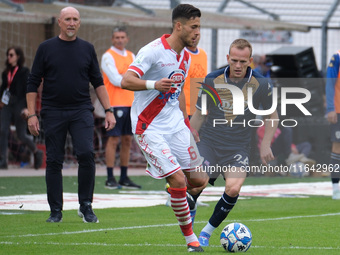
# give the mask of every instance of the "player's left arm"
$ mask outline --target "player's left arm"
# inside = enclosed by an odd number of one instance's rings
[[[184,89],[182,89],[180,94],[178,98],[179,102],[179,105],[180,109],[183,113],[184,119],[187,119],[188,117],[188,115],[186,109],[186,101],[184,91]]]
[[[274,159],[274,157],[270,145],[271,147],[271,142],[273,138],[278,125],[279,119],[277,111],[276,110],[271,114],[269,115],[264,117],[265,127],[264,135],[260,148],[260,155],[262,163],[265,164]]]

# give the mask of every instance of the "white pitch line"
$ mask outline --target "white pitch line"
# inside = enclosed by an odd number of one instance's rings
[[[53,233],[35,234],[15,235],[9,236],[5,236],[5,238],[31,237],[44,236],[66,235],[88,233],[106,231],[128,230],[138,229],[149,228],[163,227],[178,226],[177,222],[172,224],[162,224],[150,225],[138,226],[124,227],[112,228],[98,229],[86,230],[67,232]],[[240,221],[245,222],[261,222],[265,221],[286,220],[304,218],[326,217],[333,216],[339,216],[340,212],[338,213],[334,213],[315,215],[306,215],[296,216],[280,217],[276,218],[258,219],[253,219],[245,220],[247,219],[237,220],[237,219],[230,221],[232,220],[228,220],[225,222],[236,222]],[[198,221],[195,223],[206,223],[206,221]]]
[[[0,244],[5,245],[45,245],[68,246],[94,246],[117,247],[165,247],[163,246],[172,247],[185,247],[185,245],[177,244],[151,244],[147,243],[135,244],[119,244],[97,243],[72,243],[44,242],[0,242]],[[314,247],[292,246],[285,247],[267,246],[257,246],[253,245],[255,246],[251,246],[251,249],[259,249],[257,248],[264,249],[279,249],[284,250],[288,249],[305,250],[340,250],[340,247]],[[222,247],[219,245],[211,245],[208,247],[218,248]]]
[[[75,234],[88,233],[105,231],[109,231],[126,230],[140,229],[147,228],[167,227],[172,226],[178,226],[177,222],[172,224],[161,224],[153,225],[137,226],[125,227],[111,228],[99,229],[85,230],[69,232],[54,233],[36,234],[17,235],[7,236],[8,238],[27,237],[45,236],[64,235],[71,235]],[[55,223],[50,223],[53,224],[57,224]]]
[[[241,221],[258,222],[269,221],[282,220],[286,220],[302,218],[306,218],[323,217],[334,216],[338,216],[340,215],[340,211],[339,213],[333,213],[317,215],[312,215],[294,216],[280,217],[276,218],[260,219],[256,219],[244,220],[244,219]],[[238,220],[232,220],[235,222]]]

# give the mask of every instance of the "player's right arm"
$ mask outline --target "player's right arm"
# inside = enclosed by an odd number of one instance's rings
[[[326,106],[327,114],[327,120],[331,123],[336,123],[337,121],[337,113],[335,112],[334,101],[335,91],[335,87],[338,75],[339,69],[339,56],[336,52],[332,57],[328,66],[327,70],[326,91],[326,100],[327,108]]]
[[[128,70],[123,77],[121,84],[123,89],[125,89],[134,91],[138,91],[150,89],[155,89],[161,92],[165,92],[169,91],[173,82],[173,80],[165,78],[156,81],[154,80],[144,80],[140,79],[137,73],[133,71],[129,70]]]

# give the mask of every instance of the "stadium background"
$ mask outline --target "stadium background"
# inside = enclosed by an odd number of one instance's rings
[[[203,11],[200,47],[206,50],[208,57],[208,66],[210,71],[226,64],[226,57],[228,46],[235,38],[248,36],[253,45],[255,54],[268,54],[284,47],[289,52],[290,47],[302,47],[301,49],[312,49],[313,61],[318,73],[314,78],[321,78],[332,54],[338,50],[340,16],[339,1],[331,0],[318,1],[314,0],[288,0],[284,1],[266,0],[217,0],[209,1],[133,0],[129,1],[119,0],[103,0],[99,1],[79,0],[60,1],[42,0],[0,0],[0,63],[5,63],[6,49],[12,45],[18,45],[23,48],[26,58],[26,66],[31,67],[36,50],[39,44],[46,39],[58,35],[59,31],[56,19],[60,9],[65,6],[74,4],[81,14],[82,24],[78,36],[94,44],[99,59],[110,45],[112,28],[117,25],[127,25],[130,38],[128,49],[136,53],[143,45],[165,33],[170,32],[171,16],[171,7],[177,3],[189,3],[195,5]],[[307,139],[312,139],[314,157],[320,163],[327,163],[330,145],[328,137],[328,126],[323,117],[323,104],[318,101],[316,113],[312,119],[301,118],[299,127],[295,136],[295,141]],[[103,145],[106,141],[102,135],[102,121],[97,118],[97,126],[95,131],[97,152],[97,163],[104,163]],[[25,155],[25,148],[20,148],[20,144],[15,144],[14,132],[12,140],[13,145],[12,152],[18,156],[19,152]],[[137,149],[131,159],[132,164],[143,164],[143,158]],[[70,144],[68,144],[66,161],[70,164],[74,161]],[[323,81],[318,81],[313,89],[323,94]],[[37,144],[43,144],[43,133],[37,140]],[[296,60],[297,54],[291,57]],[[331,19],[326,23],[327,17]]]

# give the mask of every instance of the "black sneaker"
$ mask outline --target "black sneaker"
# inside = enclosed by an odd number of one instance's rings
[[[43,152],[40,150],[38,150],[34,155],[34,167],[36,170],[40,168],[42,164],[43,160]]]
[[[203,248],[200,246],[199,242],[193,242],[191,244],[190,242],[187,246],[188,250],[188,252],[204,252]]]
[[[60,211],[52,211],[50,214],[49,218],[45,221],[48,222],[53,223],[62,222],[62,212]]]
[[[143,188],[141,186],[136,184],[132,181],[128,178],[130,177],[126,177],[122,182],[120,179],[119,183],[123,188],[132,189],[139,189]]]
[[[83,221],[86,223],[99,223],[99,221],[94,213],[92,209],[91,203],[89,202],[87,203],[82,204],[84,205],[80,205],[78,212],[78,216],[83,218]]]
[[[105,182],[105,188],[110,189],[120,189],[121,187],[116,181],[114,177],[109,179]]]

